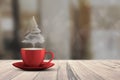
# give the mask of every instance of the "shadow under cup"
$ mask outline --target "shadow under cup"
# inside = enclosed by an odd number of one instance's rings
[[[53,60],[54,56],[55,55],[51,52],[46,52],[45,48],[21,48],[21,56],[25,66],[36,67],[40,66],[44,61],[45,55],[47,54],[51,54],[51,59],[47,62],[49,63],[45,63],[48,64]]]

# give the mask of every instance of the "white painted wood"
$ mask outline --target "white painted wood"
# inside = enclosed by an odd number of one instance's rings
[[[43,71],[39,71],[39,72],[35,78],[33,79],[36,80],[56,80],[57,78],[57,74],[59,63],[58,61],[54,61],[55,65],[56,66],[54,66],[50,69]]]
[[[0,60],[0,80],[20,80],[18,79],[23,80],[119,80],[120,78],[119,79],[120,73],[120,60],[55,60],[52,62],[56,65],[51,68],[43,71],[24,71],[20,69],[16,68],[12,66],[12,63],[21,61],[19,60]]]
[[[18,79],[23,80],[34,80],[34,79],[37,75],[39,72],[37,71],[22,71],[22,73],[14,78],[10,80],[20,80]]]
[[[102,77],[104,78],[102,79],[109,80],[119,80],[120,72],[115,70],[115,68],[112,68],[111,70],[111,68],[100,63],[102,61],[83,61],[82,63],[82,60],[79,64],[86,66],[86,67],[98,75]]]
[[[59,66],[57,70],[57,80],[69,80],[68,77],[67,72],[68,74],[66,63],[67,65],[67,61],[59,61]]]
[[[82,80],[80,79],[85,80],[104,80],[102,77],[95,73],[94,72],[83,65],[78,63],[80,62],[78,61],[74,62],[69,62],[68,67],[69,65],[70,69],[68,69],[72,71],[68,73],[69,75],[71,73],[72,78],[71,79],[73,78],[73,80]],[[74,76],[72,76],[72,75],[73,75]]]

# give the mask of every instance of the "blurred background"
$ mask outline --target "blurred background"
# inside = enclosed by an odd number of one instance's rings
[[[42,33],[45,38],[45,43],[41,45],[42,44],[36,44],[41,46],[38,47],[43,47],[47,49],[49,51],[53,51],[55,54],[55,59],[120,59],[120,0],[0,0],[0,59],[20,59],[20,48],[25,47],[24,45],[26,45],[26,47],[31,47],[31,43],[29,45],[21,43],[22,39],[24,38],[25,34],[30,27],[31,26],[30,21],[33,15],[35,17],[40,29],[41,29]]]

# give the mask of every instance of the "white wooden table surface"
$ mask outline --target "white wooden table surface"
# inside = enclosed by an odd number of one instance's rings
[[[13,65],[12,67],[12,63],[21,61],[19,60],[0,60],[0,80],[120,80],[120,61],[118,60],[54,60],[55,66],[54,66],[51,68],[44,71],[24,71],[20,69],[16,68]]]

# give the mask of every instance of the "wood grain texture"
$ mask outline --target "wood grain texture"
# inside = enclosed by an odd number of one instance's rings
[[[56,80],[57,78],[57,71],[59,64],[58,60],[56,63],[56,61],[52,61],[55,63],[55,67],[54,65],[53,67],[49,69],[44,71],[40,71],[36,77],[35,76],[34,80]]]
[[[55,63],[55,67],[54,65],[53,67],[43,71],[24,71],[20,69],[16,68],[13,65],[12,67],[12,63],[21,61],[19,60],[0,60],[0,80],[120,80],[120,61],[118,60],[54,60],[53,63]]]

